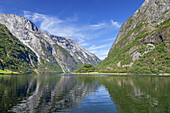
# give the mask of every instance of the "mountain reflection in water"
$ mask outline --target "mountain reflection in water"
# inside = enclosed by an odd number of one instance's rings
[[[40,75],[36,76],[28,75],[18,75],[0,76],[0,112],[14,112],[21,113],[25,112],[38,113],[58,112],[85,113],[118,113],[116,112],[125,113],[159,113],[170,112],[170,77],[144,77],[112,76],[90,76],[56,75]]]

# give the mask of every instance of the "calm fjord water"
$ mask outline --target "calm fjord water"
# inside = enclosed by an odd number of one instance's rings
[[[45,113],[52,112],[63,113],[67,112],[76,113],[166,113],[170,112],[170,77],[153,77],[129,76],[96,76],[62,75],[53,74],[49,75],[40,75],[36,76],[30,75],[0,75],[0,113],[11,112],[16,112],[21,113],[25,112],[38,113]]]

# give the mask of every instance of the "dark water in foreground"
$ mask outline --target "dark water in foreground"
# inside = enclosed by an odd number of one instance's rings
[[[58,75],[53,74],[49,75],[41,75],[37,76],[29,75],[0,75],[0,113],[7,112],[16,112],[21,113],[25,112],[38,113],[46,113],[51,112],[64,113],[68,112],[75,113],[166,113],[170,112],[170,77],[157,77],[125,76],[94,76],[62,75]]]

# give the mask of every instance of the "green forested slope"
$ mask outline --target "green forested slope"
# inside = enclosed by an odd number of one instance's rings
[[[170,73],[170,55],[169,50],[170,44],[169,46],[170,38],[170,19],[169,19],[160,25],[155,27],[153,31],[151,32],[148,31],[149,25],[145,25],[140,24],[137,26],[122,38],[112,49],[109,53],[108,57],[103,61],[100,63],[98,67],[99,71],[104,72],[120,72],[139,73]],[[137,31],[140,31],[137,36],[135,37],[134,41],[130,42],[126,47],[125,45],[128,41],[128,36],[135,32],[139,32]],[[138,51],[139,53],[144,56],[139,56],[139,59],[133,61],[134,53],[135,55]],[[142,31],[139,30],[141,30],[144,25],[145,29]],[[131,62],[134,65],[130,66]],[[133,48],[134,50],[131,49]]]
[[[1,24],[0,25],[0,69],[3,70],[8,70],[18,72],[25,73],[34,71],[32,70],[38,67],[37,66],[38,62],[37,57],[33,51],[32,51],[22,43],[15,37],[11,34],[9,30]]]
[[[73,72],[78,73],[85,73],[98,71],[97,68],[90,64],[84,64],[82,67],[75,71]]]
[[[138,10],[121,26],[120,31],[118,35],[111,48],[107,58],[99,64],[98,69],[102,72],[115,72],[136,73],[170,73],[170,13],[169,0],[145,0],[144,2]]]

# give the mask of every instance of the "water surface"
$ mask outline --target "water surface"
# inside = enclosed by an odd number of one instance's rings
[[[31,75],[0,75],[0,112],[14,112],[21,113],[25,112],[38,113],[46,113],[50,112],[57,113],[110,113],[166,113],[170,112],[170,77],[139,76],[101,76],[93,75],[95,76],[79,75],[67,75],[51,74],[46,75],[37,75],[39,76]]]

